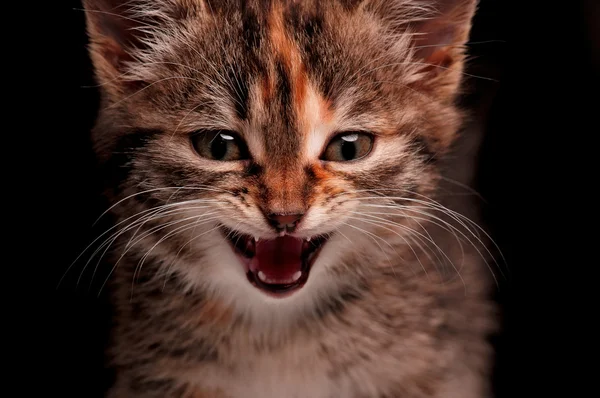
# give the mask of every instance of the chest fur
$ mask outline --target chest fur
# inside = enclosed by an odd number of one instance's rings
[[[236,366],[227,370],[220,366],[207,366],[191,375],[193,384],[206,388],[222,392],[223,396],[230,398],[301,398],[310,397],[314,398],[379,396],[389,383],[384,372],[363,363],[356,363],[341,372],[328,361],[310,348],[297,347],[297,350],[290,350],[276,354],[268,354],[250,358],[240,358]]]

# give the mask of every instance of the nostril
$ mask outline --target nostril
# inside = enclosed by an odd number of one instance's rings
[[[272,213],[268,215],[269,221],[273,227],[277,229],[278,231],[287,230],[287,232],[292,232],[300,221],[304,214],[290,214]]]

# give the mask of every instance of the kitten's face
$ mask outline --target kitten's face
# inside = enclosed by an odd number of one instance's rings
[[[457,45],[465,41],[473,2],[447,1],[440,6],[459,20],[438,18],[436,23],[421,22],[431,16],[423,4],[440,7],[439,2],[318,1],[260,2],[173,0],[154,2],[139,1],[115,8],[111,1],[91,1],[87,5],[89,17],[93,58],[104,89],[104,105],[95,134],[101,159],[127,172],[119,175],[116,199],[136,195],[115,210],[123,220],[141,211],[154,217],[141,227],[147,232],[139,243],[139,251],[163,258],[170,271],[181,273],[194,287],[211,290],[242,306],[265,302],[309,304],[369,274],[368,267],[386,257],[382,245],[402,243],[406,230],[389,223],[404,221],[385,206],[399,203],[409,207],[434,188],[437,175],[436,160],[447,149],[458,126],[459,116],[452,103],[462,67],[462,54]],[[434,32],[427,40],[416,34],[427,27]],[[111,17],[116,11],[130,19]]]

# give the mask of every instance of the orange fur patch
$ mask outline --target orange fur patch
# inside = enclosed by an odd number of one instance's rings
[[[315,165],[312,168],[313,173],[318,180],[321,181],[325,181],[329,179],[335,178],[335,175],[327,170],[323,167]]]
[[[271,212],[282,213],[300,213],[304,212],[304,188],[305,180],[294,176],[302,175],[300,170],[296,171],[292,168],[285,170],[277,168],[275,169],[270,169],[263,177],[265,185],[269,187],[270,195],[266,206]]]
[[[217,324],[221,324],[225,325],[229,324],[233,316],[232,311],[229,307],[227,307],[221,302],[217,300],[208,300],[203,304],[199,318],[204,320],[209,319],[213,322]]]
[[[302,62],[300,54],[294,42],[290,39],[286,33],[283,18],[283,10],[280,4],[274,5],[269,17],[270,36],[274,51],[281,60],[285,68],[289,71],[290,83],[292,87],[292,96],[295,110],[298,115],[302,114],[307,92],[308,79],[305,67]]]
[[[262,94],[262,98],[265,104],[266,104],[272,99],[274,83],[273,82],[272,73],[271,72],[267,78],[262,80],[262,86],[261,84]]]
[[[321,119],[324,123],[328,123],[332,121],[334,116],[332,108],[332,104],[331,101],[326,99],[321,96],[319,96],[319,115]]]
[[[339,182],[339,180],[335,174],[329,171],[325,168],[317,165],[312,165],[312,171],[318,181],[318,185],[320,188],[322,193],[328,196],[334,196],[341,193],[347,191]]]

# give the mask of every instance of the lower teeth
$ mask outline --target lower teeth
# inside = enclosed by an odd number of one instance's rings
[[[257,275],[260,280],[265,283],[276,284],[280,284],[291,283],[295,282],[301,278],[302,272],[300,271],[295,272],[291,279],[278,281],[267,278],[266,273],[265,275],[263,271],[258,271]]]
[[[267,282],[267,279],[265,274],[261,271],[259,271],[258,274],[259,279],[264,282]]]
[[[292,277],[292,281],[296,281],[301,277],[302,273],[301,271],[297,271]]]

